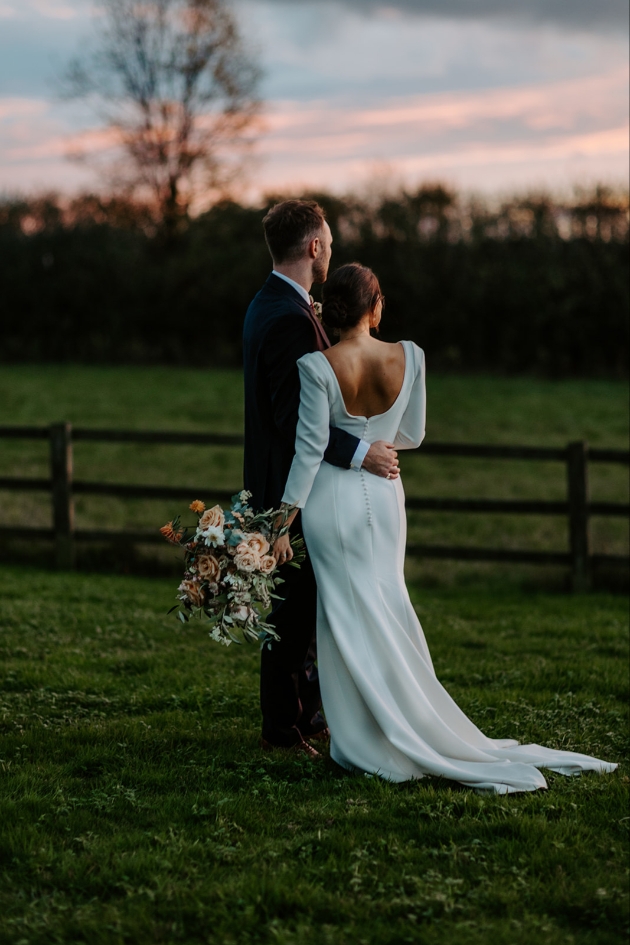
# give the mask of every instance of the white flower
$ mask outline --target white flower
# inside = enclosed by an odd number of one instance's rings
[[[243,604],[234,607],[231,611],[231,617],[239,622],[245,622],[255,615],[255,611],[250,607]]]
[[[201,531],[201,534],[205,541],[206,545],[213,546],[223,545],[225,540],[224,532],[222,528],[218,526],[211,525]]]
[[[247,589],[249,585],[246,579],[246,576],[239,573],[227,573],[223,579],[223,584],[231,586],[237,590]]]
[[[218,627],[215,627],[209,634],[210,638],[227,646],[232,642],[229,637],[227,637],[221,633]]]

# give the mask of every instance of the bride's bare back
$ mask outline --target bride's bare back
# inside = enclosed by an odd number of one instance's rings
[[[405,354],[402,344],[383,342],[363,334],[340,342],[324,352],[338,380],[346,409],[350,414],[367,418],[384,413],[394,404],[402,387],[405,371]]]

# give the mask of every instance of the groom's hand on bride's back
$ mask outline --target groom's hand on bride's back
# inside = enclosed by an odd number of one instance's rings
[[[380,477],[394,479],[399,476],[398,454],[393,445],[393,444],[380,440],[371,445],[363,461],[362,468],[371,473]]]

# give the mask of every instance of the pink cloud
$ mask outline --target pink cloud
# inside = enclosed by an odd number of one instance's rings
[[[68,4],[57,2],[54,0],[31,0],[31,5],[37,13],[45,17],[53,19],[66,20],[73,19],[79,15],[79,11]]]
[[[28,99],[16,97],[11,97],[0,99],[0,122],[9,119],[30,118],[36,115],[41,114],[46,110],[46,103],[37,99]]]
[[[312,134],[331,135],[337,130],[389,128],[406,126],[433,132],[473,127],[483,120],[504,121],[517,118],[534,131],[557,126],[570,127],[580,116],[601,120],[603,114],[626,109],[627,97],[628,67],[604,75],[527,87],[505,88],[468,92],[415,96],[410,99],[395,99],[379,107],[361,109],[328,105],[318,102],[305,105],[293,102],[279,103],[270,114],[269,123],[273,133],[290,132],[301,135],[309,127]]]
[[[252,179],[251,196],[269,188],[306,187],[331,187],[336,190],[360,185],[373,174],[375,166],[383,166],[406,181],[443,177],[463,186],[520,186],[530,181],[609,178],[621,181],[627,177],[628,134],[627,125],[627,71],[626,67],[596,76],[535,85],[398,98],[362,108],[317,102],[278,102],[269,111],[256,149],[259,156]],[[67,134],[65,113],[40,99],[0,98],[0,187],[18,180],[40,182],[48,176],[52,187],[57,179],[65,189],[72,176],[72,165],[64,165],[64,157],[72,151],[103,152],[117,147],[114,133],[99,128]],[[86,173],[77,171],[76,182],[85,185]]]
[[[626,125],[621,127],[587,134],[556,138],[543,142],[519,141],[506,146],[485,144],[481,142],[472,142],[459,152],[444,152],[427,156],[403,159],[400,163],[401,169],[409,173],[435,173],[436,169],[455,167],[465,164],[469,166],[484,166],[531,163],[540,164],[550,161],[566,161],[578,157],[625,156],[628,151],[628,136],[630,132],[630,126]]]
[[[502,168],[504,175],[527,166],[545,175],[545,164],[556,177],[561,173],[559,161],[567,174],[585,172],[597,176],[599,166],[604,177],[612,173],[620,180],[625,177],[624,161],[628,151],[627,123],[628,67],[600,75],[526,86],[397,98],[374,107],[329,106],[322,102],[299,104],[293,101],[276,104],[268,119],[269,132],[259,145],[266,162],[261,167],[261,176],[273,187],[282,180],[344,187],[367,175],[376,163],[384,164],[393,172],[407,177],[438,176],[448,170],[466,175],[469,169]]]
[[[96,129],[73,135],[56,134],[41,141],[37,141],[21,146],[4,148],[4,156],[12,161],[42,161],[50,158],[63,157],[76,152],[87,153],[93,153],[111,149],[117,145],[117,138],[115,133],[107,129]]]

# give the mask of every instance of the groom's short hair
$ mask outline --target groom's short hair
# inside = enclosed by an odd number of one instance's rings
[[[303,257],[310,241],[320,233],[326,221],[324,210],[317,202],[297,199],[290,199],[277,204],[270,209],[263,220],[265,238],[274,263],[295,262]]]

